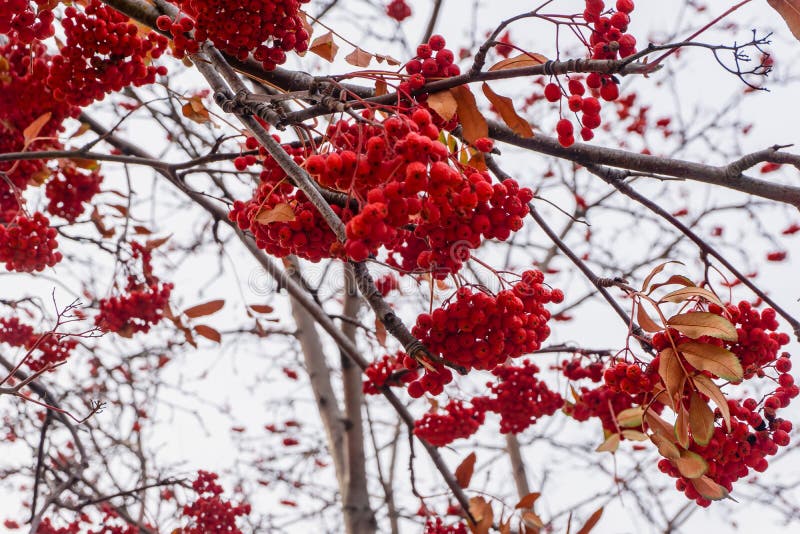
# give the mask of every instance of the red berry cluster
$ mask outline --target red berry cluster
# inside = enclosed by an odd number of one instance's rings
[[[387,5],[386,10],[387,15],[393,19],[401,22],[412,14],[411,8],[408,5],[405,0],[391,0],[391,2]]]
[[[469,437],[475,433],[484,422],[485,412],[474,407],[465,406],[461,401],[452,400],[445,407],[443,413],[429,412],[415,422],[414,433],[417,437],[424,439],[433,446],[440,447],[446,445],[458,439]]]
[[[53,57],[47,84],[51,89],[55,98],[79,106],[86,106],[112,92],[117,92],[129,85],[139,86],[153,83],[157,74],[166,75],[166,67],[148,65],[151,58],[158,58],[167,47],[167,39],[158,33],[152,31],[143,36],[139,34],[139,28],[129,21],[128,17],[105,5],[99,0],[91,0],[82,12],[73,5],[65,9],[62,23],[67,43],[62,47],[59,55]]]
[[[16,317],[10,318],[0,318],[0,342],[8,344],[14,347],[21,347],[27,345],[30,340],[34,337],[34,331],[32,327],[23,323]]]
[[[428,97],[428,93],[418,93],[413,99],[410,95],[424,86],[428,81],[457,76],[461,73],[459,66],[454,63],[455,56],[452,50],[446,48],[446,40],[440,35],[432,35],[428,42],[422,44],[417,47],[415,58],[406,63],[405,67],[406,71],[410,76],[398,85],[398,93],[406,96],[406,102],[400,104],[413,106],[413,100],[427,107],[425,103]],[[442,129],[452,130],[459,124],[456,115],[449,121],[445,121],[434,112],[434,124]]]
[[[642,394],[652,392],[659,380],[659,376],[654,366],[648,366],[643,370],[639,364],[635,363],[618,362],[614,365],[606,369],[603,374],[603,379],[605,383],[611,391],[616,393],[621,392],[629,395],[633,397]]]
[[[98,171],[84,172],[72,165],[67,164],[62,166],[54,177],[47,182],[45,189],[45,193],[49,201],[47,209],[49,213],[63,218],[70,222],[74,222],[85,210],[85,203],[89,202],[99,192],[103,177]]]
[[[779,326],[774,308],[766,308],[760,312],[752,307],[748,301],[742,301],[735,307],[730,305],[727,310],[733,323],[737,325],[738,341],[729,348],[739,359],[744,371],[744,378],[748,379],[756,375],[763,376],[763,369],[776,361],[780,348],[788,344],[791,338],[785,333],[775,332]],[[720,313],[716,307],[711,306],[709,310],[713,313]]]
[[[541,272],[531,270],[523,273],[522,278],[509,289],[501,291],[495,296],[482,292],[474,292],[467,287],[460,288],[456,293],[455,301],[428,314],[420,315],[412,332],[433,353],[466,368],[491,370],[508,359],[537,351],[550,332],[547,322],[550,318],[550,312],[543,306],[550,302],[557,303],[563,301],[563,294],[559,289],[551,290],[543,285],[544,276]]]
[[[243,533],[236,524],[237,517],[248,515],[251,511],[251,506],[246,503],[234,504],[222,498],[223,488],[216,482],[218,475],[213,473],[200,470],[192,484],[193,490],[197,493],[198,497],[193,503],[185,505],[183,509],[183,515],[193,521],[191,526],[183,527],[180,531],[185,534],[229,533],[236,534]]]
[[[399,386],[413,381],[417,379],[418,373],[416,369],[407,369],[404,363],[407,357],[404,352],[400,351],[395,355],[384,355],[382,358],[371,363],[364,372],[367,378],[363,383],[363,392],[366,394],[376,394],[380,393],[380,389],[385,386]]]
[[[52,9],[59,3],[52,0],[37,0],[33,2],[26,0],[6,0],[0,6],[0,34],[5,35],[12,41],[17,41],[24,44],[29,44],[35,40],[44,40],[54,35],[55,31],[53,26],[54,16]]]
[[[491,372],[500,380],[495,383],[490,382],[486,384],[493,396],[473,399],[473,405],[480,406],[483,410],[497,413],[501,416],[500,427],[501,434],[520,433],[544,416],[552,415],[564,406],[564,401],[561,395],[549,389],[545,383],[541,381],[535,376],[540,370],[537,366],[525,360],[521,366],[498,366]]]
[[[451,525],[445,524],[442,519],[437,517],[438,518],[428,518],[426,521],[424,534],[468,534],[467,527],[461,522]]]
[[[584,366],[580,358],[562,361],[560,365],[552,367],[560,371],[564,376],[570,380],[576,380],[589,379],[593,382],[600,382],[603,378],[604,364],[596,361]]]
[[[71,354],[72,350],[77,346],[77,340],[71,337],[54,333],[46,333],[41,335],[36,334],[30,338],[26,344],[26,348],[31,352],[29,356],[25,361],[26,365],[34,372],[38,371],[50,365],[56,364],[67,360]]]
[[[391,272],[375,280],[375,284],[376,288],[384,297],[393,291],[399,290],[400,288],[399,283],[396,277]]]
[[[432,395],[438,395],[442,393],[445,385],[451,382],[453,378],[452,372],[440,363],[434,363],[426,362],[428,366],[424,368],[423,376],[409,383],[407,389],[408,394],[413,398],[420,398],[426,391]],[[424,367],[421,364],[412,358],[407,356],[404,361],[405,369],[414,370]]]
[[[51,267],[62,260],[62,254],[57,251],[56,230],[49,226],[49,219],[39,212],[35,212],[30,218],[20,212],[6,225],[0,224],[0,262],[4,262],[7,270],[12,271],[27,272],[42,271],[47,267]]]
[[[265,70],[272,70],[286,61],[286,53],[293,50],[301,53],[307,50],[309,36],[299,12],[301,4],[310,0],[271,0],[267,3],[261,2],[240,2],[228,0],[176,0],[183,13],[183,17],[175,21],[164,15],[157,19],[158,29],[172,33],[176,57],[197,52],[201,43],[208,39],[220,50],[244,61],[252,54],[255,59],[261,62]]]
[[[625,392],[615,392],[605,384],[595,388],[581,387],[578,393],[578,399],[573,403],[565,403],[564,412],[578,421],[582,422],[592,418],[598,418],[605,432],[615,433],[619,431],[616,419],[617,414],[636,405],[636,400]],[[657,413],[661,413],[663,405],[655,401],[649,408]]]
[[[148,332],[152,325],[156,324],[162,320],[166,311],[173,284],[160,282],[159,278],[153,275],[151,263],[152,252],[146,247],[134,242],[132,246],[134,260],[141,257],[143,268],[144,280],[140,280],[134,275],[129,275],[124,294],[117,296],[101,299],[99,303],[99,313],[95,319],[95,324],[104,330],[118,333],[128,337],[137,332]]]

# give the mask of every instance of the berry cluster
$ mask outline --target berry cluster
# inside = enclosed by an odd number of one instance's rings
[[[272,70],[286,61],[286,52],[294,50],[301,53],[307,50],[309,36],[299,12],[301,4],[310,0],[272,0],[267,4],[260,2],[239,2],[228,0],[176,0],[184,15],[179,20],[173,21],[167,16],[157,18],[157,27],[172,34],[176,57],[197,52],[201,43],[208,39],[220,50],[244,61],[251,55],[261,63],[265,70]]]
[[[164,318],[173,284],[161,282],[152,272],[151,259],[152,252],[146,247],[134,242],[132,246],[134,260],[141,257],[143,268],[143,280],[139,280],[136,276],[129,274],[124,294],[117,296],[101,299],[99,303],[99,313],[95,319],[95,324],[104,330],[114,332],[126,337],[138,332],[148,332],[152,325],[156,324]]]
[[[461,522],[451,525],[445,524],[441,518],[437,517],[435,518],[428,518],[426,521],[424,534],[467,534],[469,529]]]
[[[23,323],[16,317],[10,318],[0,318],[0,343],[5,343],[13,347],[22,347],[27,351],[25,363],[32,371],[36,372],[50,365],[59,363],[67,360],[73,349],[77,346],[77,342],[74,338],[52,332],[36,333],[32,327]]]
[[[588,379],[594,382],[599,382],[603,379],[604,364],[598,361],[592,362],[587,365],[583,366],[580,358],[576,358],[571,360],[563,360],[559,366],[554,366],[553,368],[560,371],[564,376],[570,380],[577,380]]]
[[[418,373],[416,369],[407,369],[404,363],[407,357],[404,352],[400,351],[395,355],[384,355],[382,358],[371,363],[364,372],[367,378],[363,383],[363,392],[366,394],[376,394],[380,393],[380,389],[385,386],[399,386],[413,381],[417,379]]]
[[[47,267],[51,267],[62,260],[62,254],[57,251],[56,230],[49,226],[49,219],[39,212],[35,212],[31,218],[19,212],[7,225],[0,224],[0,262],[4,262],[7,270],[12,271],[27,272],[42,271]]]
[[[37,0],[33,2],[26,0],[10,0],[4,2],[0,9],[0,34],[8,36],[11,41],[17,41],[24,44],[29,44],[36,40],[43,40],[53,36],[55,32],[53,25],[54,15],[52,9],[58,3],[52,0]]]
[[[501,416],[500,427],[501,434],[519,433],[535,423],[540,417],[552,415],[564,406],[564,400],[559,394],[550,390],[545,383],[541,381],[535,376],[540,370],[537,366],[525,360],[521,366],[498,366],[491,372],[500,380],[496,383],[488,382],[487,386],[494,397],[484,397],[473,399],[473,405],[478,406],[485,411],[495,412]]]
[[[420,419],[415,422],[414,433],[417,437],[424,439],[432,445],[439,447],[446,445],[458,439],[469,437],[475,433],[484,422],[485,412],[475,407],[467,407],[461,401],[453,400],[444,407],[444,413],[431,412],[427,413]]]
[[[634,363],[619,362],[614,365],[606,369],[603,374],[603,380],[610,390],[615,393],[621,392],[629,395],[633,397],[645,393],[651,393],[659,381],[659,377],[654,366],[649,366],[644,369],[638,364]]]
[[[66,164],[61,166],[58,173],[46,183],[45,193],[49,201],[47,209],[49,213],[63,218],[70,222],[74,222],[85,210],[84,204],[90,201],[94,196],[100,192],[100,187],[103,177],[98,171],[84,172],[72,165]]]
[[[236,525],[237,517],[249,515],[251,507],[248,503],[234,504],[222,498],[223,489],[216,481],[219,475],[200,470],[192,484],[193,490],[197,493],[198,497],[193,503],[185,505],[183,509],[183,515],[191,520],[193,524],[179,530],[185,534],[227,533],[238,534],[242,532]]]
[[[501,291],[495,296],[462,287],[456,293],[455,301],[428,314],[420,315],[412,332],[431,352],[463,367],[490,370],[501,364],[508,358],[513,358],[538,350],[550,332],[547,322],[550,318],[550,312],[543,306],[550,302],[557,303],[563,301],[563,294],[559,289],[551,290],[543,285],[544,277],[540,271],[529,270],[523,273],[522,278],[509,289]]]
[[[580,422],[586,421],[591,418],[598,418],[602,425],[603,430],[610,433],[615,433],[619,431],[616,418],[619,413],[636,405],[635,399],[626,393],[612,391],[606,384],[595,388],[581,387],[578,393],[578,399],[573,403],[565,403],[564,412]],[[661,412],[663,405],[655,401],[650,409],[657,413]]]
[[[46,83],[51,89],[55,98],[79,106],[86,106],[112,92],[117,92],[129,85],[139,86],[153,83],[157,74],[166,75],[166,67],[149,65],[150,59],[160,57],[167,45],[167,38],[152,30],[142,37],[137,26],[129,21],[128,17],[105,5],[99,0],[91,0],[82,12],[73,5],[65,9],[62,25],[67,40],[59,55],[53,57],[50,72]]]
[[[392,0],[386,7],[386,12],[388,16],[400,22],[401,22],[412,14],[411,8],[408,5],[405,0]]]
[[[432,35],[428,42],[422,44],[417,47],[415,58],[406,63],[405,70],[410,76],[398,85],[398,93],[405,96],[405,102],[401,102],[401,106],[406,105],[412,106],[414,101],[427,107],[426,102],[429,94],[422,92],[411,98],[412,93],[419,90],[430,80],[452,77],[460,75],[460,67],[454,63],[455,56],[452,50],[446,48],[446,40],[440,35]],[[434,112],[434,122],[438,127],[449,130],[453,129],[459,124],[456,115],[450,121],[445,121]]]

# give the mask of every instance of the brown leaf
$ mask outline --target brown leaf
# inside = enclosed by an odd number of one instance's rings
[[[515,509],[532,509],[536,501],[542,495],[538,492],[533,492],[526,495],[516,504]]]
[[[689,424],[688,422],[689,414],[683,404],[680,404],[677,410],[677,415],[674,426],[674,431],[677,442],[679,444],[685,449],[689,447],[690,443],[689,436]]]
[[[526,511],[522,514],[521,518],[527,529],[540,529],[544,527],[544,523],[540,517],[535,513],[531,511]]]
[[[224,307],[225,300],[214,300],[191,307],[182,312],[189,318],[195,318],[210,315],[217,312]]]
[[[662,331],[664,328],[657,324],[650,316],[644,308],[643,302],[639,301],[637,304],[637,321],[640,327],[646,331],[652,333]]]
[[[473,474],[476,461],[476,455],[473,451],[460,464],[455,471],[455,478],[461,488],[466,488],[468,487]]]
[[[641,432],[636,430],[629,429],[625,429],[620,432],[623,438],[633,441],[645,441],[649,439],[647,434]]]
[[[139,235],[148,235],[152,234],[152,230],[151,232],[146,226],[138,225],[134,225],[133,228],[135,233]]]
[[[327,33],[315,38],[309,47],[309,51],[317,55],[330,62],[334,60],[339,48],[337,44],[334,42],[333,33],[329,31]]]
[[[690,481],[699,494],[710,500],[720,500],[725,498],[729,495],[728,490],[723,487],[705,475],[695,479],[691,479]]]
[[[431,109],[445,121],[450,121],[455,115],[457,108],[457,102],[450,90],[434,93],[429,95],[426,103]]]
[[[469,523],[470,530],[474,534],[488,534],[493,522],[493,511],[491,506],[483,497],[477,496],[479,497],[472,497],[469,502],[469,511],[476,522],[475,524]]]
[[[151,251],[161,246],[167,242],[171,237],[171,235],[165,237],[151,240],[147,240],[145,244],[145,250]]]
[[[704,475],[708,469],[708,464],[704,458],[693,451],[685,450],[680,452],[680,458],[673,460],[675,465],[683,476],[690,479],[697,479]]]
[[[593,513],[587,521],[583,526],[576,534],[588,534],[592,530],[599,520],[602,515],[603,511],[603,506]]]
[[[527,138],[533,137],[533,131],[529,123],[525,119],[518,115],[510,98],[495,93],[487,83],[483,83],[482,88],[483,92],[486,97],[492,104],[508,127],[521,136]]]
[[[719,315],[707,312],[689,312],[676,315],[667,320],[667,324],[687,336],[696,339],[705,335],[729,341],[738,341],[738,334],[734,325],[725,318]]]
[[[375,96],[380,96],[388,94],[388,86],[385,80],[381,79],[377,79],[375,83]]]
[[[26,147],[38,137],[42,129],[50,119],[52,115],[51,112],[46,112],[38,117],[33,121],[23,130],[24,144]]]
[[[199,124],[205,123],[210,121],[209,113],[202,101],[201,97],[197,96],[194,96],[189,99],[187,103],[182,106],[182,115]]]
[[[635,407],[623,410],[616,415],[617,421],[620,427],[627,428],[635,428],[642,425],[644,411],[642,407]]]
[[[698,393],[692,391],[690,396],[689,419],[689,427],[691,431],[693,439],[697,444],[704,446],[710,442],[714,432],[714,415],[707,403]]]
[[[494,71],[528,67],[545,64],[549,60],[544,56],[537,53],[524,53],[513,57],[502,60],[488,69],[490,71]]]
[[[694,282],[688,278],[682,275],[673,275],[666,281],[661,283],[653,284],[648,293],[649,294],[661,287],[672,285],[682,285],[686,287],[695,287]]]
[[[255,222],[265,225],[275,222],[290,222],[295,220],[295,214],[291,205],[284,203],[278,203],[273,208],[261,210],[254,218]]]
[[[730,432],[731,428],[730,423],[730,410],[726,398],[720,389],[711,379],[704,375],[699,374],[692,377],[692,381],[699,391],[709,397],[716,405],[720,410],[722,416],[728,431]]]
[[[388,55],[374,54],[374,56],[377,62],[381,63],[385,61],[388,65],[393,66],[397,66],[401,65],[401,62]]]
[[[672,263],[681,263],[673,260],[672,261],[668,261],[658,265],[648,274],[643,283],[641,292],[648,292],[648,287],[653,278],[662,271],[668,265]]]
[[[220,344],[221,338],[221,334],[215,329],[209,326],[200,324],[202,325],[195,325],[194,328],[195,333],[199,335]]]
[[[473,94],[467,85],[464,85],[449,89],[457,103],[457,111],[464,138],[472,145],[477,139],[488,136],[488,123],[478,108]]]
[[[724,305],[718,297],[708,289],[697,287],[686,287],[672,292],[661,298],[660,302],[671,302],[678,303],[683,302],[693,297],[699,297],[709,302],[719,305],[720,307],[724,307]]]
[[[271,313],[275,310],[273,307],[268,305],[264,305],[252,304],[254,305],[249,305],[249,308],[255,312],[264,314]]]
[[[385,347],[387,338],[387,331],[385,325],[376,317],[375,322],[376,337],[381,346]]]
[[[769,5],[775,9],[784,19],[795,37],[800,41],[800,0],[768,0]]]
[[[659,357],[659,374],[666,389],[670,406],[676,408],[676,402],[683,390],[685,379],[685,373],[681,365],[679,358],[673,349],[669,347],[661,351]]]
[[[614,433],[609,436],[604,442],[595,449],[596,452],[610,452],[613,454],[617,450],[619,446],[621,441],[621,437],[619,433]]]
[[[345,57],[345,61],[350,64],[357,67],[362,68],[369,66],[373,55],[357,47],[349,54]]]
[[[680,450],[672,441],[660,434],[654,434],[650,436],[651,441],[655,444],[658,450],[659,454],[668,459],[673,460],[680,458]]]
[[[673,428],[671,424],[667,422],[652,410],[646,410],[644,417],[644,421],[646,424],[648,429],[661,436],[672,440],[674,433]]]
[[[686,360],[695,368],[702,371],[708,371],[719,377],[732,382],[737,382],[742,380],[743,376],[743,370],[739,358],[734,354],[725,348],[706,343],[689,342],[678,345],[678,349]]]

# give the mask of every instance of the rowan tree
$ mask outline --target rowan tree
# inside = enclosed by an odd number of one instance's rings
[[[278,532],[509,533],[616,531],[663,532],[762,525],[762,514],[795,528],[799,517],[792,404],[800,392],[793,378],[791,351],[800,334],[791,256],[800,227],[800,157],[781,128],[797,119],[794,99],[780,92],[797,84],[791,59],[800,38],[800,1],[782,0],[644,5],[633,0],[553,0],[537,3],[386,0],[82,0],[75,2],[12,0],[0,4],[0,254],[4,266],[0,304],[3,531],[55,534]],[[759,105],[787,115],[760,112],[755,120],[746,113]]]

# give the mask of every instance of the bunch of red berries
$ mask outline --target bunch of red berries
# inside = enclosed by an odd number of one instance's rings
[[[129,21],[128,17],[96,0],[91,0],[82,12],[73,5],[66,8],[62,22],[67,43],[62,47],[59,55],[53,57],[47,84],[51,89],[55,98],[79,106],[86,106],[97,100],[102,100],[107,93],[116,92],[131,84],[139,86],[153,83],[157,74],[166,75],[166,67],[149,65],[150,59],[159,57],[167,47],[168,40],[157,32],[151,31],[141,37],[138,27]]]
[[[401,102],[401,106],[406,105],[412,108],[414,101],[427,107],[426,103],[428,95],[427,93],[419,93],[412,98],[412,93],[421,89],[428,81],[457,76],[461,73],[458,65],[454,63],[455,56],[452,50],[446,48],[446,40],[440,35],[433,35],[427,43],[420,44],[417,48],[415,58],[406,63],[405,68],[410,77],[398,85],[398,93],[404,96],[405,103]],[[440,117],[434,113],[434,124],[443,129],[451,130],[459,124],[456,116],[446,122]]]
[[[521,366],[502,365],[495,368],[492,372],[500,381],[486,383],[493,397],[484,397],[473,399],[473,405],[478,406],[485,411],[495,412],[501,416],[500,427],[501,434],[520,433],[544,416],[552,415],[564,405],[564,401],[560,394],[549,389],[546,383],[539,380],[535,375],[540,371],[537,366],[525,360]]]
[[[421,418],[415,422],[414,433],[417,437],[424,439],[433,446],[440,447],[446,445],[458,439],[466,438],[474,434],[484,422],[485,412],[475,407],[467,406],[460,401],[452,400],[445,407],[443,413],[431,412],[427,413]]]
[[[77,340],[72,337],[51,332],[42,334],[36,334],[31,337],[26,344],[26,348],[31,352],[25,361],[26,365],[34,372],[38,371],[50,365],[56,364],[67,360],[77,345]]]
[[[362,389],[365,394],[376,394],[380,393],[380,389],[385,386],[399,386],[413,381],[417,379],[418,373],[416,369],[407,369],[404,364],[407,355],[400,350],[396,355],[384,355],[381,359],[374,361],[368,366],[364,372],[367,378],[363,383]]]
[[[563,360],[560,365],[552,367],[561,372],[564,376],[570,380],[576,380],[589,379],[593,382],[600,382],[603,378],[604,364],[598,361],[592,362],[586,365],[582,364],[581,358],[575,358],[571,360]]]
[[[179,529],[183,533],[188,534],[227,533],[238,534],[242,532],[235,523],[238,517],[248,515],[251,511],[251,506],[246,503],[234,504],[222,498],[223,489],[216,481],[219,475],[201,470],[197,474],[197,478],[192,484],[192,488],[197,494],[197,498],[193,503],[185,505],[183,509],[183,515],[192,521],[192,525]]]
[[[26,0],[7,0],[0,8],[0,34],[8,36],[11,41],[17,41],[24,44],[29,44],[35,40],[43,40],[53,36],[55,32],[53,25],[54,17],[52,9],[59,3],[52,0],[37,0],[33,2]]]
[[[30,218],[20,212],[6,225],[0,224],[0,262],[4,262],[7,270],[12,271],[27,272],[42,271],[47,267],[51,267],[62,260],[62,254],[56,251],[58,244],[56,240],[56,230],[49,226],[49,219],[39,212],[35,212]]]
[[[244,61],[252,54],[255,59],[261,62],[265,70],[272,70],[286,61],[286,53],[293,50],[299,53],[307,51],[309,35],[300,16],[300,5],[310,0],[272,0],[267,4],[256,2],[238,2],[227,0],[176,0],[185,16],[173,22],[167,15],[157,18],[157,26],[163,31],[169,31],[172,35],[177,57],[197,52],[201,43],[208,39],[220,50]]]
[[[603,380],[612,392],[623,392],[633,397],[638,395],[652,392],[660,379],[655,366],[648,366],[643,370],[639,364],[633,363],[619,362],[614,365],[606,369],[603,374]]]
[[[84,172],[72,165],[62,165],[54,177],[47,182],[45,189],[45,193],[49,201],[47,209],[49,213],[63,218],[70,222],[74,222],[85,210],[85,203],[89,202],[99,192],[103,177],[98,171]]]
[[[581,387],[578,393],[578,399],[573,403],[565,403],[564,412],[578,421],[582,422],[592,418],[598,418],[605,432],[615,433],[619,431],[617,421],[617,414],[636,405],[635,399],[626,393],[612,391],[606,384],[595,388]],[[654,402],[650,409],[657,413],[663,411],[663,404]]]
[[[426,521],[424,534],[467,534],[468,532],[467,527],[461,522],[451,525],[444,523],[441,518],[437,517],[435,518],[428,518]]]
[[[388,16],[400,22],[401,22],[412,14],[411,8],[408,5],[405,0],[393,0],[386,6],[386,12]]]
[[[428,314],[420,315],[412,332],[431,352],[463,367],[490,370],[501,364],[508,358],[513,358],[537,351],[550,332],[547,322],[550,318],[550,312],[543,306],[549,302],[557,303],[563,301],[563,294],[559,289],[552,290],[543,285],[544,278],[542,272],[530,270],[523,273],[521,280],[512,285],[512,289],[500,291],[495,297],[483,292],[474,292],[467,287],[460,288],[456,293],[455,301]]]

